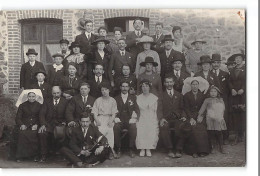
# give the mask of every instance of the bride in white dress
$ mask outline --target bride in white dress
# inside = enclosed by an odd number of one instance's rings
[[[155,149],[157,145],[158,139],[159,130],[158,121],[158,116],[160,116],[161,112],[161,106],[158,100],[158,97],[151,93],[150,94],[151,84],[149,80],[143,80],[140,85],[141,86],[142,94],[140,94],[137,98],[137,103],[139,107],[140,111],[140,117],[137,123],[136,122],[137,130],[136,145],[137,149],[141,149],[140,154],[140,156],[145,156],[145,154],[150,157],[152,156],[151,151],[151,149]]]

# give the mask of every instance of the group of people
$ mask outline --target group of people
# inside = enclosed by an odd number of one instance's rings
[[[225,155],[223,145],[228,143],[229,131],[235,131],[234,145],[243,140],[245,129],[245,97],[246,89],[245,72],[245,55],[241,53],[234,54],[228,58],[226,64],[229,72],[221,70],[222,59],[220,54],[207,55],[202,47],[207,42],[198,38],[190,44],[184,40],[181,27],[174,25],[170,36],[162,34],[163,24],[158,22],[155,26],[155,35],[150,36],[142,31],[142,21],[138,18],[133,21],[134,31],[128,33],[124,39],[122,29],[116,26],[114,30],[114,37],[111,41],[107,39],[108,30],[103,26],[98,29],[98,36],[92,33],[94,23],[90,20],[79,21],[79,28],[83,31],[69,46],[69,41],[65,39],[60,40],[61,51],[53,55],[54,63],[47,73],[43,64],[35,59],[38,53],[33,49],[29,49],[27,54],[29,61],[22,65],[20,79],[21,90],[30,90],[25,101],[19,106],[16,119],[17,126],[15,136],[13,152],[18,162],[29,157],[34,157],[35,161],[46,162],[46,156],[51,152],[59,152],[75,166],[82,167],[97,164],[107,159],[120,158],[123,147],[127,148],[130,157],[135,157],[137,148],[140,157],[152,157],[152,151],[160,146],[166,149],[169,157],[180,158],[184,152],[196,158],[203,157],[218,150]],[[34,89],[41,89],[43,100],[43,105],[37,101],[41,95],[35,94]]]

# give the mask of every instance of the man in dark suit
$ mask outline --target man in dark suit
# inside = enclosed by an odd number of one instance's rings
[[[105,78],[103,75],[104,74],[103,65],[99,64],[96,64],[95,67],[94,71],[93,69],[94,77],[87,81],[89,84],[91,88],[90,92],[89,94],[95,98],[97,98],[101,96],[102,96],[101,90],[101,86],[100,88],[101,83],[106,82],[110,84],[108,80],[106,79]]]
[[[125,39],[121,38],[120,40],[119,38],[117,45],[118,43],[119,50],[112,54],[111,59],[109,65],[108,73],[109,79],[113,88],[115,86],[114,79],[115,81],[118,77],[122,76],[122,69],[123,65],[129,65],[133,71],[135,61],[134,60],[133,55],[128,52],[125,50],[126,44],[126,43]],[[114,75],[112,75],[112,73],[114,70]]]
[[[172,71],[172,66],[171,64],[174,58],[173,55],[178,51],[172,50],[173,44],[174,39],[172,39],[171,35],[165,35],[161,42],[164,44],[164,51],[162,51],[159,55],[161,66],[161,76],[163,81],[164,76]]]
[[[65,112],[67,105],[68,101],[65,98],[61,97],[61,90],[59,86],[54,86],[52,89],[52,95],[53,97],[46,100],[45,100],[40,112],[40,127],[38,132],[39,134],[40,145],[41,151],[40,150],[41,156],[40,162],[45,162],[47,153],[48,153],[50,149],[54,151],[56,151],[61,147],[62,143],[59,142],[54,139],[54,135],[53,133],[56,126],[66,125]],[[51,141],[51,147],[49,144],[48,146],[48,141]]]
[[[125,81],[123,81],[120,86],[121,92],[121,94],[115,97],[117,104],[118,114],[116,119],[115,117],[114,134],[115,147],[117,150],[117,158],[120,158],[121,154],[121,137],[122,131],[127,131],[129,139],[129,153],[130,157],[134,158],[134,154],[133,150],[135,146],[135,142],[137,133],[136,126],[136,120],[140,113],[139,110],[138,106],[136,102],[136,96],[128,93],[130,88],[130,83]]]
[[[173,69],[173,70],[168,74],[174,78],[174,89],[180,93],[182,93],[182,90],[184,83],[183,83],[186,78],[191,76],[188,73],[182,70],[183,63],[185,62],[185,58],[183,54],[177,51],[173,53],[173,59],[171,64]]]
[[[210,71],[210,67],[212,62],[209,55],[204,55],[200,57],[200,62],[197,64],[202,66],[202,71],[200,71],[196,73],[195,73],[194,77],[200,76],[206,80],[207,80],[210,86],[213,85],[214,85],[220,89],[220,84],[219,80],[215,74],[212,74],[214,73]]]
[[[97,127],[92,124],[88,113],[83,113],[81,118],[80,119],[80,124],[77,128],[73,128],[70,140],[68,146],[69,147],[64,147],[60,150],[63,155],[72,163],[77,167],[92,166],[103,162],[108,158],[109,150],[109,145],[108,145],[106,137],[100,133]],[[94,145],[97,143],[99,145]],[[84,164],[86,163],[87,165]]]
[[[141,46],[137,44],[140,40],[140,39],[143,35],[142,31],[141,30],[143,23],[141,20],[141,19],[138,18],[134,20],[133,25],[133,26],[135,30],[131,32],[126,36],[127,50],[132,54],[136,61],[136,59],[137,55],[143,50]]]
[[[190,134],[190,128],[191,128],[190,124],[186,119],[186,115],[184,111],[183,100],[183,96],[178,92],[173,89],[174,81],[175,80],[171,77],[165,77],[164,84],[166,88],[166,89],[163,93],[161,98],[163,110],[163,117],[160,121],[160,138],[161,138],[164,145],[168,150],[168,156],[172,157],[173,158],[177,157],[181,157],[182,155],[183,148],[185,143],[188,139]],[[172,144],[170,128],[174,128],[174,135],[176,142],[175,148],[176,150],[176,154],[173,153],[174,145]]]
[[[77,36],[76,35],[75,42],[80,44],[82,47],[81,53],[86,54],[92,49],[92,47],[91,43],[95,41],[97,38],[97,36],[96,35],[92,33],[93,27],[93,22],[90,20],[80,20],[79,23],[80,26],[79,27],[83,32],[83,33]]]
[[[90,89],[92,89],[88,83],[81,83],[80,88],[80,94],[73,97],[68,104],[67,108],[66,109],[66,115],[65,115],[68,126],[73,127],[78,126],[78,123],[80,119],[82,112],[91,112],[91,107],[92,109],[95,100],[96,99],[89,95]]]
[[[45,80],[46,74],[44,70],[40,70],[35,73],[35,77],[37,78],[37,82],[33,84],[32,84],[31,88],[34,89],[40,89],[42,93],[44,100],[50,97],[51,97],[51,87]]]
[[[164,38],[164,34],[162,32],[163,27],[163,23],[159,22],[158,21],[155,25],[155,35],[152,36],[152,37],[156,43],[153,47],[152,49],[156,51],[158,53],[160,53],[164,51],[163,43],[162,41]]]
[[[228,99],[229,94],[230,94],[228,82],[229,78],[229,74],[226,72],[220,69],[221,63],[221,55],[219,54],[213,54],[212,57],[212,63],[213,71],[212,69],[213,74],[215,74],[219,81],[220,85],[220,91],[222,92],[222,96],[225,104],[225,109],[226,109],[224,114],[224,118],[226,122],[227,126],[227,130],[223,133],[224,140],[224,144],[226,144],[228,143],[228,139],[229,135],[228,133],[230,125],[230,121],[228,115],[229,106],[227,105],[229,104]]]
[[[29,61],[23,64],[21,68],[20,77],[20,88],[25,89],[30,89],[32,85],[32,84],[37,83],[37,81],[34,75],[36,74],[34,73],[40,70],[44,70],[45,72],[45,69],[42,63],[37,61],[36,60],[36,56],[39,54],[33,49],[28,49],[27,53],[26,54],[28,57]]]

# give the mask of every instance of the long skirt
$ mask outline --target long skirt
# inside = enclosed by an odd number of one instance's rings
[[[108,128],[108,123],[110,118],[112,117],[110,116],[99,115],[98,117],[97,117],[101,124],[102,125],[98,126],[99,131],[107,138],[109,146],[112,148],[114,148],[114,133],[113,128],[114,124],[111,129],[109,126]]]
[[[210,151],[210,146],[209,144],[207,130],[205,125],[201,124],[196,124],[196,125],[192,127],[192,135],[191,135],[194,140],[194,142],[196,149],[197,153],[209,153]]]
[[[18,134],[17,149],[16,154],[16,158],[22,158],[31,157],[35,156],[39,154],[39,145],[37,133],[38,130],[33,131],[31,130],[25,130],[23,131],[19,131]]]

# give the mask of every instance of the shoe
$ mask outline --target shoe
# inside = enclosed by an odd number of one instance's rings
[[[176,155],[172,152],[170,151],[168,154],[168,156],[172,158],[176,158]]]
[[[113,160],[114,159],[114,155],[111,151],[109,155],[109,160]]]
[[[183,155],[179,152],[176,152],[176,158],[181,158],[182,156]]]
[[[220,153],[224,154],[228,154],[227,153],[223,148],[223,145],[222,147],[221,145],[219,149]]]
[[[151,151],[150,149],[146,149],[146,156],[151,157],[152,156]]]
[[[200,152],[199,157],[204,157],[208,155],[207,153],[201,153]]]
[[[213,145],[212,145],[210,153],[213,154],[217,153],[216,152],[215,146]]]
[[[145,150],[143,149],[141,149],[140,153],[140,157],[144,157],[145,155]]]
[[[46,155],[42,155],[40,160],[38,161],[41,162],[46,162]]]
[[[35,157],[34,158],[34,162],[38,162],[39,161],[39,157],[37,156]]]
[[[21,159],[17,159],[16,161],[17,163],[21,163],[23,161]]]
[[[232,144],[231,145],[233,146],[238,144],[238,136],[236,136]]]
[[[130,150],[129,152],[129,156],[132,158],[136,157],[135,156],[135,152],[134,154],[133,150]]]
[[[83,168],[84,166],[85,165],[81,162],[77,162],[75,167],[79,168]],[[73,164],[73,166],[74,166],[74,165]]]
[[[198,155],[199,154],[195,153],[191,156],[194,158],[198,158]]]

